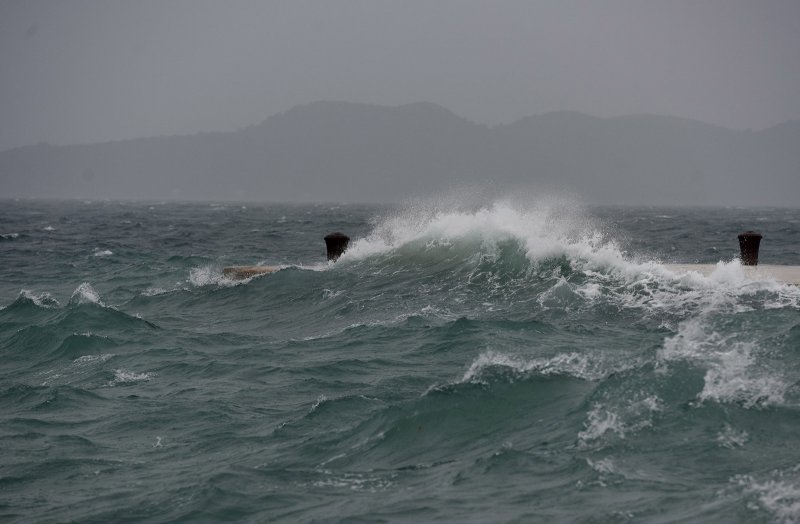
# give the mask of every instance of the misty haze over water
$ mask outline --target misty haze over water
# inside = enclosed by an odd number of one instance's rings
[[[645,115],[602,119],[575,112],[559,112],[527,117],[511,124],[492,127],[472,123],[433,103],[418,103],[395,107],[335,102],[321,102],[295,108],[240,131],[131,140],[91,145],[62,146],[38,145],[0,152],[0,183],[10,197],[206,200],[388,202],[471,185],[534,194],[565,192],[595,203],[614,204],[772,205],[795,206],[800,190],[800,120],[756,132],[736,131],[685,119]]]

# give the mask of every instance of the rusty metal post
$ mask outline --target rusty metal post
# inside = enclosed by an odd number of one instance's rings
[[[741,261],[743,265],[750,266],[754,266],[758,264],[758,254],[762,235],[753,231],[747,231],[738,235],[741,255]]]
[[[325,236],[324,239],[326,243],[327,253],[327,259],[330,261],[336,261],[347,249],[350,238],[347,236],[339,232],[335,232]]]

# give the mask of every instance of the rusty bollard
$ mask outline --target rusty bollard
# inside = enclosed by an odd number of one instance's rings
[[[326,243],[327,253],[327,259],[330,261],[336,261],[347,249],[350,238],[347,236],[339,232],[335,232],[325,236],[324,239]]]
[[[762,234],[752,231],[747,231],[738,235],[741,255],[741,261],[743,265],[750,266],[754,266],[758,264],[758,257],[760,242],[762,238]]]

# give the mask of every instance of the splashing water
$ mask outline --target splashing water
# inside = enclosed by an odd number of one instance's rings
[[[72,521],[187,520],[304,521],[322,520],[523,521],[543,515],[555,521],[679,521],[708,522],[796,521],[799,452],[791,445],[800,431],[800,292],[797,287],[747,275],[737,260],[736,233],[761,217],[765,236],[761,259],[797,265],[800,215],[796,210],[585,208],[566,200],[521,197],[486,201],[452,198],[398,207],[248,205],[245,213],[239,204],[13,203],[0,207],[4,231],[20,232],[0,249],[0,284],[0,396],[4,518]],[[224,278],[222,267],[254,264],[277,266],[282,270],[246,281]],[[352,237],[350,249],[335,263],[327,263],[322,238],[334,230]],[[664,262],[717,264],[709,275],[672,269]],[[57,235],[41,229],[48,223],[59,225]],[[31,226],[31,205],[41,214]]]

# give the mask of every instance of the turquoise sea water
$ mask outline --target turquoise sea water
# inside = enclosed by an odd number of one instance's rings
[[[800,209],[586,208],[560,201],[419,204],[394,207],[367,206],[5,201],[0,209],[0,522],[329,522],[797,522],[800,511],[800,289],[772,281],[747,281],[736,261],[736,233],[756,228],[763,233],[762,262],[800,265]],[[282,266],[279,272],[241,282],[222,278],[223,266],[256,263]],[[351,235],[351,248],[336,264],[326,263],[323,236],[334,230]],[[712,276],[670,273],[663,262],[722,262]]]

